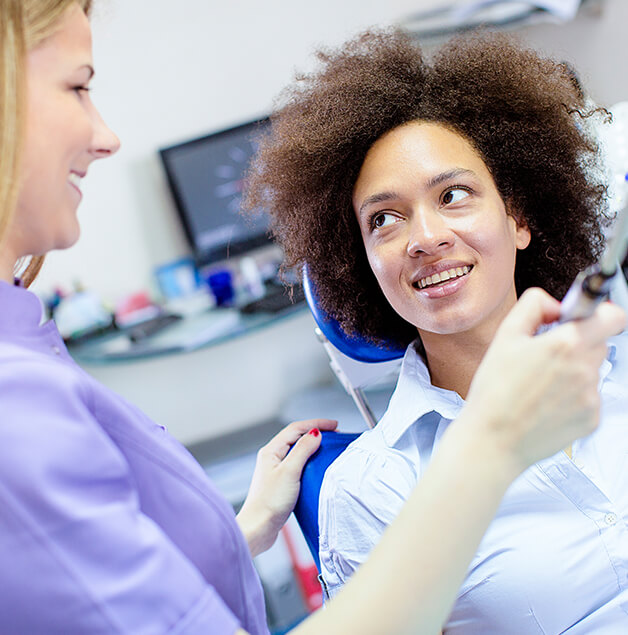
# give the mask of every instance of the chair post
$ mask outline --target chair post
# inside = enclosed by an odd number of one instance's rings
[[[365,397],[361,388],[352,389],[350,391],[350,395],[361,414],[369,427],[370,428],[374,428],[377,422],[377,421]]]
[[[342,353],[333,347],[326,336],[322,332],[319,327],[315,327],[315,332],[318,339],[323,345],[327,353],[330,360],[330,366],[346,392],[350,395],[355,404],[367,425],[371,429],[375,427],[377,420],[372,410],[369,405],[361,387],[356,387],[353,382],[348,376],[339,358]],[[352,360],[348,360],[343,358],[345,364],[347,363],[360,364]]]

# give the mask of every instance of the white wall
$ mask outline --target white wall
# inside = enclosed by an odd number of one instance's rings
[[[574,66],[592,97],[604,105],[609,106],[619,102],[628,100],[628,71],[625,66],[628,61],[628,2],[624,0],[598,0],[591,3],[590,9],[583,8],[580,15],[574,20],[564,25],[542,24],[522,29],[521,36],[532,46],[554,57],[570,61]]]

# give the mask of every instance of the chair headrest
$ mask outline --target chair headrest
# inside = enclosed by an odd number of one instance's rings
[[[346,334],[338,322],[324,311],[319,305],[315,287],[309,275],[307,264],[303,268],[303,285],[305,297],[311,312],[318,327],[331,344],[347,356],[357,361],[370,363],[374,363],[394,360],[404,357],[405,348],[391,342],[382,347],[374,344],[358,334],[350,336]]]

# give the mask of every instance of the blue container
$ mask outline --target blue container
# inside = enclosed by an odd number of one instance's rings
[[[232,274],[230,270],[225,269],[212,272],[207,276],[206,281],[216,299],[216,303],[218,306],[229,305],[233,302],[234,296],[234,291],[232,279]]]

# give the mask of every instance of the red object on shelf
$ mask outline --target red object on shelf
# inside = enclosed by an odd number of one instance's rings
[[[281,529],[282,536],[286,544],[292,563],[295,575],[308,610],[312,612],[322,607],[322,590],[318,578],[318,570],[296,520],[291,514],[286,525]]]
[[[120,300],[116,306],[115,315],[116,323],[122,327],[131,326],[155,317],[161,312],[161,309],[152,302],[147,292],[140,291],[129,295]]]

